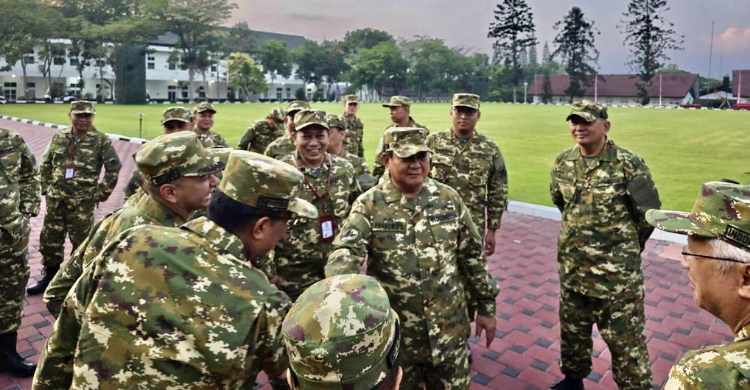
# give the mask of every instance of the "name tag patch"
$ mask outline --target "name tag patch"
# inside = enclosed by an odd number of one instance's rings
[[[390,221],[386,222],[377,222],[373,224],[373,231],[382,232],[403,232],[406,230],[406,226],[404,222],[399,222]]]
[[[455,212],[451,212],[445,214],[429,216],[429,221],[432,223],[440,223],[456,219],[456,217],[457,217]]]

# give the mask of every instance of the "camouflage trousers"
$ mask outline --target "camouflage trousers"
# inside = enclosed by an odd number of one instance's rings
[[[645,334],[644,293],[643,286],[638,286],[635,292],[611,299],[596,298],[584,295],[565,288],[561,288],[560,305],[561,347],[561,370],[563,374],[575,378],[585,378],[591,373],[592,365],[591,358],[593,345],[592,336],[592,326],[596,323],[600,334],[609,347],[612,357],[613,378],[620,390],[629,389],[652,389],[652,379]]]
[[[467,390],[470,388],[471,378],[467,352],[465,344],[451,353],[446,354],[446,359],[441,364],[435,365],[423,362],[402,362],[403,375],[400,390],[414,390],[418,389],[435,390]]]
[[[15,332],[21,325],[26,284],[29,278],[28,251],[28,240],[30,228],[30,224],[24,217],[25,222],[21,234],[17,237],[12,236],[6,231],[0,228],[0,334]]]
[[[74,251],[86,238],[93,224],[94,218],[94,203],[87,199],[73,199],[69,198],[63,199],[46,196],[46,213],[42,230],[40,236],[40,252],[43,258],[42,265],[46,267],[60,266],[64,259],[64,243],[67,234],[70,239]]]

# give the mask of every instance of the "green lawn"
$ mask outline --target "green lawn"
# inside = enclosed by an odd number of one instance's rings
[[[701,184],[706,181],[727,178],[748,184],[748,133],[750,129],[750,112],[695,110],[680,110],[625,108],[610,108],[611,129],[610,135],[619,145],[632,150],[644,159],[651,170],[660,192],[664,208],[686,210],[691,208]],[[551,205],[548,193],[549,172],[555,157],[562,150],[572,144],[565,118],[570,108],[563,106],[513,105],[486,103],[482,108],[482,117],[477,128],[499,144],[508,166],[511,199],[538,204]],[[159,121],[161,113],[168,105],[127,106],[98,105],[95,123],[100,130],[130,136],[139,136],[139,112],[145,113],[143,137],[152,138],[161,132]],[[218,104],[215,129],[224,135],[235,146],[250,123],[265,116],[272,108],[273,104]],[[388,112],[378,104],[363,104],[359,114],[365,125],[365,141],[366,159],[371,162],[373,152],[384,127],[389,124]],[[0,109],[5,115],[63,124],[67,121],[67,105],[16,105],[8,104]],[[433,131],[443,130],[449,127],[449,104],[414,104],[411,115]],[[341,104],[321,103],[312,107],[341,114]]]

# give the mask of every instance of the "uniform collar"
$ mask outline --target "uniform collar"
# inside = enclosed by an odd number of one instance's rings
[[[324,156],[324,162],[320,167],[316,168],[310,168],[304,165],[300,156],[299,151],[295,149],[294,158],[294,162],[299,171],[305,173],[312,175],[318,174],[322,172],[327,172],[331,168],[332,164],[332,157],[327,151]],[[313,171],[318,168],[320,170]]]
[[[417,199],[417,204],[424,207],[428,205],[430,196],[436,195],[439,191],[436,184],[431,178],[427,177]],[[407,200],[391,180],[384,183],[383,190],[385,193],[385,201],[388,203],[393,203],[397,201],[405,201]]]
[[[211,244],[211,246],[218,250],[219,254],[229,254],[250,265],[248,261],[243,243],[237,236],[227,231],[223,228],[212,221],[205,217],[200,217],[182,225],[181,229],[189,230],[199,235]]]
[[[606,137],[604,146],[603,147],[599,154],[595,157],[602,161],[606,161],[613,162],[617,160],[617,154],[614,142],[608,137]],[[568,156],[567,160],[579,160],[583,158],[580,152],[580,148],[576,145],[573,149],[572,153]]]
[[[750,339],[750,324],[746,324],[743,328],[741,328],[735,339],[735,342]]]
[[[403,127],[419,127],[410,115],[408,124],[405,126]],[[398,123],[393,122],[392,123],[390,127],[402,127],[397,124]]]
[[[451,126],[449,130],[449,134],[448,139],[459,141],[459,137],[455,134],[455,129]],[[475,128],[471,137],[467,138],[467,142],[470,142],[480,135],[476,128]]]
[[[161,203],[148,196],[143,196],[139,201],[136,206],[139,211],[155,220],[160,222],[164,226],[172,226],[176,227],[181,225],[186,222],[173,211]]]

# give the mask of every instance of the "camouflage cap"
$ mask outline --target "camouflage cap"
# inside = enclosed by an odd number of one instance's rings
[[[750,252],[750,186],[714,181],[704,184],[700,192],[691,212],[668,211],[653,209],[646,212],[646,218],[649,224],[659,229],[675,233],[706,238],[717,238],[739,247]]]
[[[198,176],[216,173],[223,169],[231,148],[219,148],[205,149],[194,132],[178,132],[159,136],[140,147],[135,156],[135,162],[143,176],[153,185],[160,185],[168,183],[181,177]]]
[[[452,107],[462,106],[472,108],[479,111],[480,105],[480,96],[475,94],[463,93],[455,93],[453,97]]]
[[[293,166],[270,157],[247,151],[235,150],[230,153],[222,179],[217,188],[233,199],[248,206],[279,211],[289,211],[305,218],[313,219],[318,217],[318,212],[316,207],[307,201],[293,196],[296,187],[301,183],[303,176],[301,172]]]
[[[397,127],[393,127],[385,130],[383,142],[385,146],[384,151],[392,150],[394,154],[401,158],[406,158],[411,156],[420,152],[432,152],[425,142],[425,130],[421,128]]]
[[[162,124],[171,121],[178,121],[187,123],[191,122],[192,118],[190,110],[184,107],[169,107],[163,112],[162,117]]]
[[[271,111],[269,115],[276,123],[283,123],[286,113],[284,109],[280,107],[274,107]]]
[[[567,116],[566,121],[568,121],[574,116],[579,116],[587,122],[592,122],[599,118],[608,119],[607,108],[604,104],[587,100],[581,100],[571,104],[571,113]]]
[[[88,101],[84,101],[75,101],[71,102],[70,113],[75,115],[82,114],[95,114],[95,108],[93,103]]]
[[[326,119],[326,112],[318,110],[305,109],[297,112],[294,117],[294,132],[300,131],[306,127],[317,125],[324,127],[325,129],[329,129],[328,123]]]
[[[200,103],[194,107],[193,112],[194,115],[198,113],[209,111],[213,113],[217,112],[211,103],[207,102],[203,102],[201,103]]]
[[[410,106],[412,102],[410,98],[403,96],[392,96],[390,99],[389,103],[383,104],[383,107],[410,107]]]
[[[353,94],[349,94],[344,96],[344,101],[347,105],[350,104],[358,104],[359,102],[358,96]]]
[[[307,109],[311,109],[310,108],[309,104],[305,101],[301,100],[295,100],[291,102],[290,102],[286,110],[286,115],[294,115],[299,111]]]
[[[325,389],[370,390],[383,381],[396,365],[400,340],[399,316],[391,309],[386,291],[373,277],[359,274],[347,274],[328,278],[316,283],[303,292],[291,308],[282,325],[282,332],[289,358],[294,381],[300,390]]]
[[[334,114],[328,114],[326,117],[329,129],[335,127],[339,129],[340,130],[346,130],[347,128],[345,119],[342,116]]]

